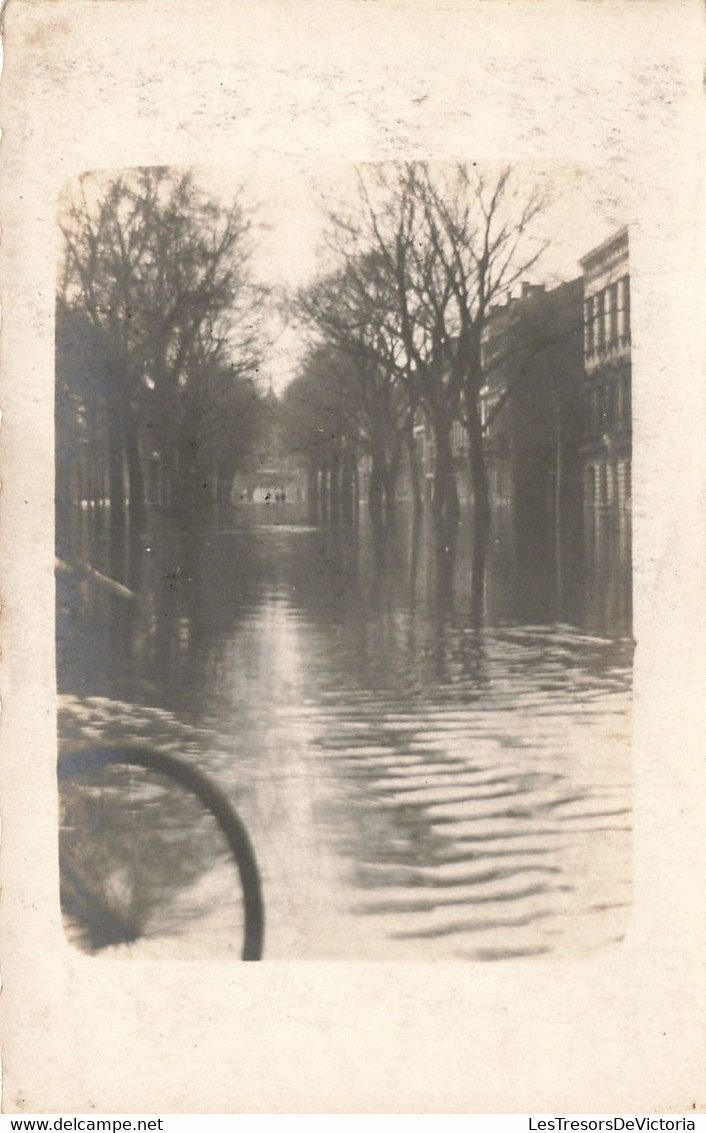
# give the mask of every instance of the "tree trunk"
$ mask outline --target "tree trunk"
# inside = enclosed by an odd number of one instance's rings
[[[453,516],[445,515],[438,515],[435,521],[435,546],[436,606],[438,615],[451,614],[454,607],[454,595],[455,565],[458,536],[458,524]]]
[[[141,458],[136,430],[133,422],[128,422],[126,442],[126,450],[129,485],[129,501],[131,521],[140,529],[144,527],[146,518],[145,489]]]
[[[491,519],[488,482],[483,446],[483,433],[477,397],[466,387],[466,411],[471,487],[473,495],[472,571],[471,578],[471,613],[473,624],[478,626],[482,623],[484,610],[486,562]]]
[[[111,415],[109,423],[109,463],[110,523],[111,539],[113,544],[123,540],[126,523],[125,508],[124,437],[123,423],[119,414],[116,410]]]
[[[419,459],[419,455],[412,426],[405,431],[405,436],[410,474],[410,479],[413,498],[414,512],[416,516],[423,510],[423,498],[421,480],[421,472]]]
[[[319,478],[318,469],[311,460],[307,465],[307,498],[309,521],[313,523],[317,523],[319,519]]]
[[[471,619],[474,626],[479,627],[483,624],[484,616],[485,583],[488,542],[488,531],[474,525],[472,541],[471,594]]]
[[[436,456],[434,481],[433,512],[436,517],[446,516],[451,519],[457,519],[460,513],[459,500],[450,439],[450,426],[445,423],[436,423],[435,432],[435,440]]]
[[[402,447],[400,434],[395,432],[388,458],[385,463],[384,480],[385,507],[387,512],[395,511],[397,500],[397,485],[399,473]]]
[[[340,514],[341,493],[340,489],[341,473],[341,458],[339,453],[335,452],[332,458],[330,474],[330,508],[331,518],[338,518]]]
[[[420,554],[422,526],[422,512],[415,510],[413,514],[410,541],[410,551],[409,560],[410,564],[409,579],[409,609],[411,614],[415,614],[417,601],[417,583]],[[410,620],[410,636],[414,631],[415,621],[413,616]]]
[[[487,473],[483,448],[483,438],[482,425],[477,400],[469,403],[467,399],[467,432],[468,436],[471,485],[473,496],[473,509],[474,525],[489,531],[490,523],[490,509]]]
[[[358,519],[360,506],[360,486],[358,456],[354,451],[352,474],[353,506],[353,515],[355,522]]]
[[[320,505],[321,519],[325,522],[329,517],[329,471],[328,466],[324,466],[321,471]]]
[[[375,455],[372,459],[368,496],[368,500],[371,513],[374,517],[378,517],[382,514],[385,491],[385,476],[383,464],[379,456]]]
[[[341,510],[343,518],[349,522],[352,520],[354,512],[354,467],[355,463],[353,450],[347,447],[343,456],[341,475]]]

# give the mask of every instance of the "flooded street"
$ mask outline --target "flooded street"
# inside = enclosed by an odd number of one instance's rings
[[[620,940],[627,926],[631,895],[631,721],[630,550],[625,534],[595,524],[581,552],[522,556],[508,533],[496,532],[489,556],[485,619],[479,626],[469,615],[469,539],[462,524],[456,547],[441,548],[401,510],[394,528],[380,535],[362,518],[357,526],[316,527],[296,504],[238,507],[221,516],[217,528],[187,533],[163,526],[132,542],[127,562],[112,562],[107,541],[84,520],[84,560],[135,590],[131,602],[93,583],[59,576],[60,748],[131,739],[157,745],[194,761],[223,787],[247,825],[261,869],[266,911],[265,959],[498,959],[560,953],[587,953]],[[104,839],[105,874],[138,890],[142,939],[106,948],[113,955],[237,956],[231,925],[234,876],[223,846],[164,793],[161,822],[154,820],[154,791],[134,791],[128,819],[119,787],[103,792],[92,837]],[[80,838],[92,794],[77,800],[75,786],[64,785],[63,860]],[[140,860],[154,869],[135,871],[133,825],[149,812],[140,835]],[[121,821],[124,828],[113,849],[105,848]]]

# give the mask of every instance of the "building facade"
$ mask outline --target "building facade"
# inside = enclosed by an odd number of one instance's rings
[[[521,542],[537,541],[553,530],[579,528],[581,520],[581,473],[580,448],[585,429],[582,342],[582,280],[578,279],[548,291],[541,285],[523,284],[521,295],[494,309],[484,331],[483,358],[486,380],[480,396],[491,507],[512,507],[515,530]]]
[[[428,502],[432,501],[436,471],[436,445],[433,430],[424,413],[418,409],[413,428],[413,433],[421,482],[422,498]],[[460,502],[467,502],[470,497],[468,447],[467,433],[461,422],[457,420],[452,423],[450,437],[453,466],[456,477],[458,495]],[[411,496],[410,476],[408,464],[404,464],[401,479],[404,495]]]
[[[582,448],[584,505],[590,510],[606,512],[617,516],[629,510],[631,503],[631,464],[632,432],[630,286],[628,229],[623,228],[581,260],[584,289],[584,360],[587,419]]]

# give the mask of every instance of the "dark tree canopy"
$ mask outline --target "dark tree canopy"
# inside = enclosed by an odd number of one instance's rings
[[[67,386],[77,397],[79,389],[105,407],[111,467],[112,498],[119,499],[127,466],[127,494],[138,511],[149,492],[144,483],[146,468],[159,468],[159,497],[176,499],[193,493],[199,481],[209,494],[216,494],[252,440],[252,415],[247,412],[258,392],[253,384],[259,366],[262,293],[251,282],[249,265],[255,234],[254,220],[239,198],[227,208],[202,192],[191,173],[159,168],[142,168],[114,175],[86,174],[68,188],[61,212],[64,255],[59,287],[59,354],[73,351],[70,341],[91,329],[92,361],[81,375],[59,362]]]
[[[480,393],[483,383],[482,337],[492,306],[507,296],[520,278],[532,268],[545,246],[532,237],[533,224],[546,205],[546,195],[535,187],[526,188],[511,169],[482,170],[474,164],[438,165],[412,163],[364,167],[358,171],[358,202],[347,214],[330,215],[330,245],[340,267],[299,295],[297,310],[313,329],[319,343],[345,353],[350,360],[349,398],[360,408],[375,403],[369,418],[390,435],[410,437],[415,413],[423,413],[434,435],[435,459],[434,507],[438,514],[456,512],[458,503],[451,439],[452,426],[459,421],[467,431],[470,472],[477,518],[487,524],[488,498],[482,448]],[[360,424],[361,441],[372,433]],[[382,447],[390,454],[389,438]]]

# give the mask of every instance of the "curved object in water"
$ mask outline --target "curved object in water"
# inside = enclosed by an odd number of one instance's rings
[[[217,821],[227,840],[238,869],[243,893],[245,925],[242,961],[257,961],[261,959],[264,945],[264,907],[259,869],[247,830],[227,796],[204,772],[179,756],[140,745],[127,743],[119,746],[100,746],[84,749],[61,758],[58,765],[59,780],[68,780],[81,773],[111,764],[133,765],[167,775],[197,796]]]

